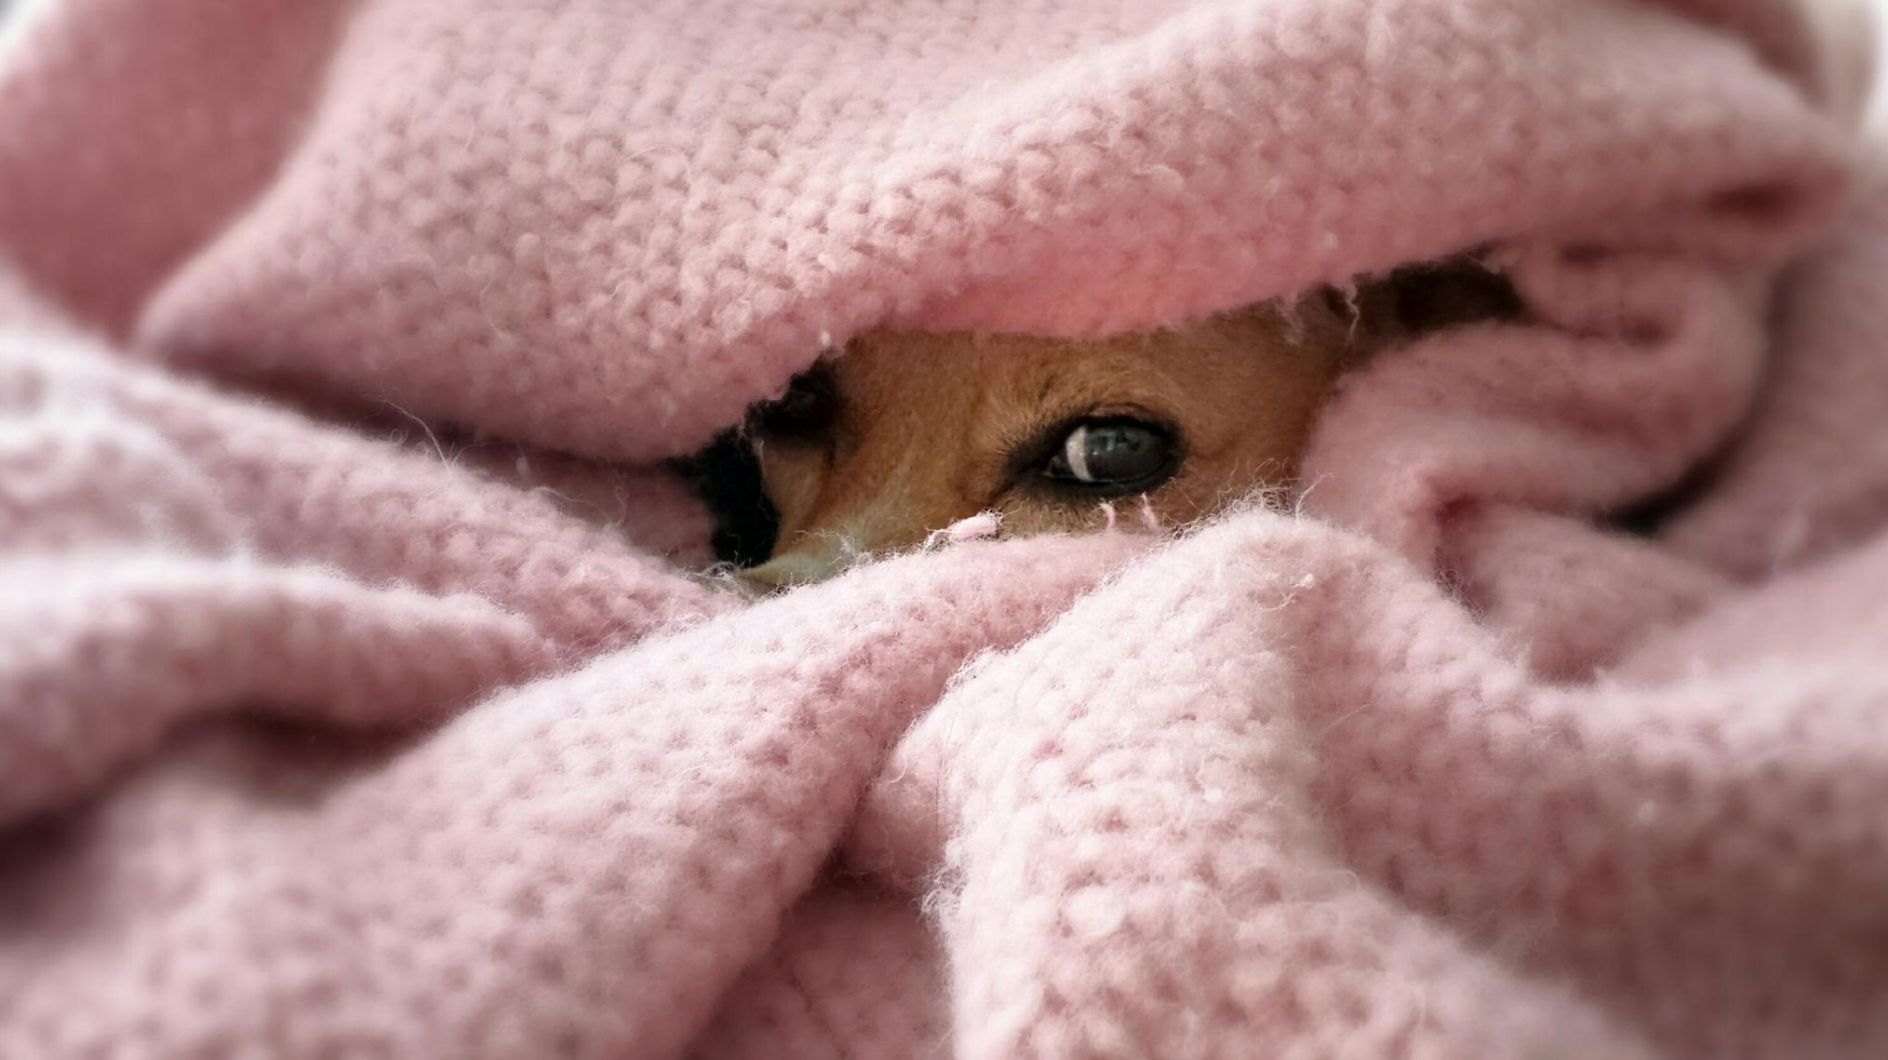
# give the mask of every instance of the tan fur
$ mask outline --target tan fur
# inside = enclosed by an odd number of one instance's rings
[[[767,490],[781,517],[774,559],[749,573],[770,585],[815,580],[835,572],[858,553],[877,553],[916,546],[932,531],[986,510],[998,512],[1004,535],[1094,529],[1109,517],[1100,500],[1048,497],[1006,476],[1011,453],[1051,426],[1075,416],[1126,413],[1177,424],[1183,436],[1185,461],[1175,478],[1145,496],[1146,506],[1164,526],[1190,523],[1264,486],[1289,484],[1314,411],[1359,341],[1351,319],[1329,300],[1317,297],[1289,307],[1257,306],[1176,329],[1084,341],[1009,335],[877,333],[855,340],[826,366],[836,401],[831,429],[812,438],[778,437],[759,430],[754,439]],[[1140,499],[1114,500],[1120,518],[1142,519]]]

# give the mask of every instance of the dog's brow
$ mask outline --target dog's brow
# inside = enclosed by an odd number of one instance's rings
[[[1064,379],[1065,373],[1060,366],[1049,368],[1042,378],[1035,401],[1038,408],[1048,405]]]

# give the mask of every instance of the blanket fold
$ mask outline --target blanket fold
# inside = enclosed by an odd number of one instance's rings
[[[1887,171],[1863,116],[1869,61],[1856,7],[1805,0],[1103,0],[1083,3],[472,0],[48,0],[0,27],[0,1057],[875,1057],[1876,1058],[1888,1049],[1888,607]],[[1318,420],[1296,511],[1247,504],[1188,533],[940,543],[789,594],[755,598],[706,568],[711,520],[662,461],[689,452],[827,348],[878,325],[1088,334],[1158,324],[1455,252],[1478,252],[1515,282],[1523,314],[1427,336],[1352,372]],[[1630,532],[1616,518],[1665,498],[1670,515]]]

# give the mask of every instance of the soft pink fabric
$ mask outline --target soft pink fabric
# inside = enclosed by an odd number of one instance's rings
[[[1839,5],[1783,0],[992,0],[811,2],[54,0],[0,39],[0,392],[0,1057],[75,1057],[1882,1057],[1888,1046],[1888,358],[1888,169],[1859,150],[1865,34]],[[1351,377],[1319,423],[1302,512],[1246,510],[1180,538],[953,540],[762,601],[702,573],[707,518],[656,461],[689,450],[832,343],[878,323],[1084,332],[1159,322],[1485,243],[1525,296],[1525,320],[1433,336]],[[1602,529],[1603,520],[1704,468],[1694,500],[1651,538]]]

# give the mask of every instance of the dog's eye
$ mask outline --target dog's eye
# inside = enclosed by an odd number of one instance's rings
[[[836,386],[830,369],[824,365],[817,365],[793,378],[784,394],[776,400],[759,405],[753,410],[749,421],[751,429],[768,436],[792,439],[813,439],[831,428],[837,412],[838,400]]]
[[[1123,496],[1146,492],[1165,482],[1179,469],[1178,448],[1172,432],[1161,425],[1126,417],[1083,419],[1069,427],[1056,450],[1043,465],[1042,473],[1057,484],[1104,496]]]

